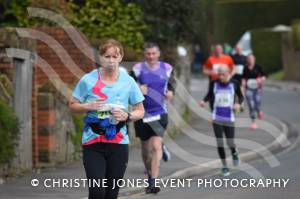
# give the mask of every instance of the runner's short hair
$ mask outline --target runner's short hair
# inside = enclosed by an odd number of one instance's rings
[[[99,47],[99,51],[100,55],[103,55],[107,50],[108,49],[112,47],[119,49],[119,52],[123,58],[124,54],[124,50],[122,44],[118,41],[114,39],[108,39],[104,41]]]
[[[144,51],[150,48],[157,48],[160,52],[160,49],[157,43],[151,42],[147,42],[149,43],[146,43],[144,47]]]

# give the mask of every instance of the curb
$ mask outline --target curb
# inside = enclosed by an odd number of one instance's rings
[[[281,148],[282,148],[282,146],[286,145],[287,139],[289,135],[289,129],[287,125],[283,122],[273,117],[271,118],[280,125],[281,133],[273,142],[265,146],[260,148],[255,151],[251,151],[244,153],[240,154],[240,160],[241,158],[243,164],[243,162],[248,162],[252,160],[256,159],[260,157],[259,154],[264,152],[265,151],[275,151]],[[197,165],[179,170],[169,175],[162,178],[160,179],[166,180],[164,179],[179,178],[185,178],[201,174],[209,173],[213,171],[217,168],[221,166],[219,159],[217,159],[206,163]],[[130,188],[122,190],[121,189],[119,194],[120,198],[120,199],[125,198],[132,195],[137,194],[144,192],[144,188],[136,187],[134,188]]]
[[[284,89],[297,92],[300,92],[300,84],[299,82],[287,81],[280,81],[268,80],[265,82],[265,86],[272,88],[278,89],[281,90],[286,90]]]

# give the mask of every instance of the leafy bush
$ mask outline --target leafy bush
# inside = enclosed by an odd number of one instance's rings
[[[75,126],[75,131],[72,135],[72,141],[75,147],[75,153],[77,153],[81,151],[82,136],[84,123],[83,124],[83,119],[84,115],[82,114],[77,114],[73,113],[72,116],[73,121]]]
[[[277,81],[284,80],[285,73],[284,70],[280,70],[280,71],[270,74],[268,77],[269,80],[276,80]]]
[[[27,7],[36,7],[40,8],[49,9],[58,13],[63,14],[66,18],[70,12],[70,9],[67,2],[60,0],[54,0],[50,1],[46,0],[2,0],[0,3],[0,17],[1,21],[0,22],[0,26],[5,27],[16,27],[14,26],[23,27],[34,27],[39,26],[37,27],[44,26],[55,26],[58,25],[46,19],[36,18],[30,18],[28,14]]]
[[[109,1],[105,0],[86,0],[84,4],[79,6],[72,2],[71,6],[73,11],[72,23],[81,30],[84,34],[90,38],[99,38],[104,39],[109,38],[113,38],[118,40],[125,45],[130,47],[134,49],[141,49],[144,42],[143,31],[147,30],[143,18],[143,13],[139,6],[135,4],[131,3],[126,4],[119,0],[113,0]]]
[[[251,43],[253,51],[253,53],[256,57],[256,62],[261,65],[262,65],[265,72],[269,74],[280,70],[283,66],[281,44],[282,46],[282,37],[280,32],[273,32],[266,29],[259,29],[251,32],[252,34],[252,38]]]
[[[214,12],[215,21],[214,22],[214,35],[217,41],[224,42],[228,42],[233,45],[240,37],[245,31],[253,29],[271,27],[280,24],[291,25],[292,20],[300,17],[300,1],[290,0],[224,0],[213,0],[216,2]]]
[[[0,164],[8,163],[15,155],[16,151],[15,152],[15,147],[19,137],[19,123],[17,118],[12,109],[7,104],[0,100],[0,152]]]
[[[293,41],[295,49],[298,50],[300,50],[300,19],[296,19],[298,20],[293,21],[292,28]]]
[[[1,9],[0,16],[0,25],[1,27],[14,26],[26,26],[28,22],[28,19],[26,15],[26,7],[29,6],[29,1],[27,0],[4,0],[0,2],[0,11]]]

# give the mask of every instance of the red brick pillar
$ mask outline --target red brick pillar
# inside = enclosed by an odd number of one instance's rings
[[[43,166],[43,164],[50,165],[54,164],[55,162],[56,143],[56,139],[54,129],[56,121],[56,115],[54,103],[54,98],[52,94],[50,93],[38,93],[37,100],[38,98],[38,117],[37,119],[38,123],[37,128],[38,126],[38,156],[39,166]]]
[[[38,94],[38,88],[48,82],[52,77],[44,73],[40,66],[35,65],[33,73],[32,102],[32,131],[33,163],[34,167],[40,167],[42,162],[51,162],[56,145],[58,142],[56,141],[55,132],[53,132],[53,126],[55,122],[55,117],[54,108],[49,105],[49,107],[41,106],[41,101],[42,95]],[[70,86],[70,90],[78,79],[65,64],[68,57],[59,58],[58,53],[60,53],[61,48],[54,43],[58,42],[60,44],[75,63],[82,71],[87,72],[91,71],[95,66],[91,59],[84,55],[74,42],[62,28],[56,27],[48,27],[37,29],[50,38],[42,41],[37,40],[36,50],[37,56],[41,58],[48,63],[51,68],[56,72],[61,81],[62,81]],[[90,49],[90,56],[94,56],[93,51]],[[88,42],[87,38],[83,38],[84,40]]]
[[[34,168],[38,167],[38,140],[37,125],[38,123],[37,118],[38,120],[37,113],[38,115],[37,108],[37,79],[36,74],[37,66],[35,65],[33,69],[33,75],[32,94],[32,154],[33,166]]]

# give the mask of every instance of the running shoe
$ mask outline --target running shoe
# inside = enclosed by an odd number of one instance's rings
[[[257,122],[252,122],[251,127],[252,130],[256,130],[258,127],[256,123]]]
[[[162,147],[162,153],[163,151],[162,157],[165,162],[169,161],[171,159],[171,155],[166,146],[166,145],[163,144]]]
[[[229,176],[230,174],[229,168],[225,166],[225,167],[222,168],[221,171],[222,176]]]
[[[258,119],[262,119],[260,120],[264,119],[264,113],[261,111],[260,110],[257,114]]]
[[[234,152],[236,153],[232,154],[233,165],[237,167],[238,166],[240,165],[240,161],[238,152]]]
[[[148,194],[156,194],[161,191],[160,187],[156,187],[153,183],[152,185],[149,185],[149,186],[145,188],[145,193]]]

